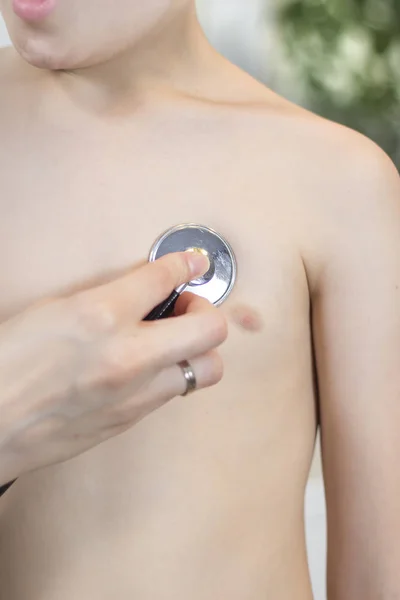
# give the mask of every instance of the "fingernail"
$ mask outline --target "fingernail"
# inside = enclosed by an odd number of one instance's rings
[[[191,274],[191,280],[205,274],[210,268],[210,262],[208,257],[199,250],[195,249],[188,250],[189,257],[188,255],[189,266]]]

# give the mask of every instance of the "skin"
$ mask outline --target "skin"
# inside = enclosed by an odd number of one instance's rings
[[[0,139],[2,284],[1,309],[5,319],[45,296],[54,295],[144,259],[153,240],[169,226],[188,221],[204,223],[225,234],[235,250],[239,268],[237,287],[221,310],[231,322],[229,336],[221,351],[225,366],[225,379],[216,387],[185,400],[178,398],[141,421],[135,428],[70,461],[24,476],[2,500],[0,526],[0,598],[9,600],[126,599],[149,600],[245,600],[311,600],[304,539],[303,500],[318,423],[321,427],[329,527],[328,600],[392,600],[400,597],[399,513],[400,479],[398,474],[400,398],[400,186],[397,171],[381,150],[360,135],[323,120],[283,100],[216,55],[202,36],[190,2],[118,0],[89,1],[59,0],[57,11],[42,26],[22,24],[12,15],[9,0],[0,0],[14,42],[25,60],[45,70],[35,70],[10,50],[1,55]]]
[[[182,253],[169,255],[149,265],[140,266],[119,279],[53,301],[45,301],[2,323],[0,327],[0,379],[1,385],[0,418],[0,484],[6,484],[25,473],[69,459],[130,428],[154,410],[185,391],[185,381],[176,365],[189,358],[195,371],[198,390],[217,383],[222,377],[222,360],[214,349],[226,339],[226,323],[221,313],[204,299],[190,294],[183,294],[176,305],[175,318],[155,323],[143,322],[144,317],[176,288],[210,268],[208,260]]]

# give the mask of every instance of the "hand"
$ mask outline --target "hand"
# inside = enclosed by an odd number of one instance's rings
[[[0,325],[0,485],[26,472],[69,459],[128,429],[152,411],[185,391],[185,381],[177,362],[190,360],[196,375],[198,387],[203,388],[217,383],[222,378],[222,363],[215,349],[226,339],[227,329],[224,316],[205,300],[191,294],[184,294],[178,301],[175,317],[163,321],[143,322],[143,318],[178,286],[203,274],[208,268],[208,260],[201,255],[183,253],[169,255],[155,262],[136,269],[127,276],[107,284],[35,307]]]

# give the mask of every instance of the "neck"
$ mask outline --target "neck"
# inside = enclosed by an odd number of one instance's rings
[[[208,43],[198,22],[195,9],[191,7],[170,19],[168,23],[164,22],[133,47],[103,64],[67,72],[55,73],[55,79],[75,102],[85,105],[86,109],[105,110],[128,103],[132,106],[132,100],[151,96],[175,93],[191,95],[196,93],[201,75],[215,59],[216,54]]]

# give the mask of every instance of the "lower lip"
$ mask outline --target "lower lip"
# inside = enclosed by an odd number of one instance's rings
[[[56,0],[13,0],[12,5],[13,5],[13,9],[16,15],[23,20],[33,22],[41,21],[50,15],[50,13],[55,9]]]

